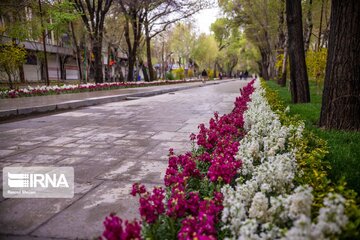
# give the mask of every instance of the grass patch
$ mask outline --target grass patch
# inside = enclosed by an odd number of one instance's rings
[[[329,177],[333,182],[337,182],[342,178],[344,178],[348,184],[348,187],[354,190],[360,195],[360,132],[350,132],[334,130],[326,130],[318,128],[318,124],[321,107],[321,93],[314,84],[310,84],[311,99],[311,103],[301,104],[293,104],[291,101],[291,96],[287,87],[280,87],[273,81],[268,81],[267,84],[273,90],[277,91],[282,101],[290,107],[290,115],[299,115],[299,118],[304,120],[307,129],[313,132],[321,138],[327,141],[329,153],[324,160],[330,164],[331,168],[329,171]]]

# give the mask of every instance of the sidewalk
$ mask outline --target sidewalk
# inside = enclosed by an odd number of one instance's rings
[[[126,100],[133,98],[138,98],[152,96],[177,91],[193,88],[200,87],[233,81],[236,79],[227,79],[225,80],[209,81],[204,84],[200,82],[183,83],[181,84],[145,87],[99,91],[76,93],[55,95],[41,96],[27,97],[7,99],[0,99],[0,120],[12,117],[34,113],[42,113],[59,110],[73,109],[88,106]]]

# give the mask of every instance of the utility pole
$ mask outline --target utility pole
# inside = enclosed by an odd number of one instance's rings
[[[41,4],[41,0],[38,0],[40,14],[41,26],[44,29],[42,29],[43,47],[44,56],[45,74],[45,81],[47,86],[49,86],[50,85],[48,69],[47,55],[46,44],[46,38],[44,26],[43,21],[43,16]]]

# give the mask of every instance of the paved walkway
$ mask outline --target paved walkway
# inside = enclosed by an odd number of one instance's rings
[[[167,162],[167,154],[170,147],[174,148],[176,153],[182,153],[192,148],[188,138],[191,132],[197,132],[197,124],[208,121],[215,110],[221,114],[230,112],[233,108],[233,102],[239,94],[239,89],[248,82],[239,80],[213,85],[128,101],[109,103],[31,119],[0,124],[0,167],[11,166],[73,166],[75,171],[75,196],[71,199],[5,199],[0,196],[0,239],[89,239],[101,235],[103,230],[102,221],[111,211],[130,219],[137,216],[137,200],[129,195],[132,183],[141,182],[149,186],[162,185]]]
[[[121,89],[101,91],[87,92],[67,94],[53,95],[4,99],[0,99],[0,119],[10,117],[38,112],[47,112],[56,110],[73,109],[81,107],[95,105],[124,100],[129,98],[138,97],[154,96],[155,95],[197,87],[201,87],[205,85],[200,82],[189,82],[185,83],[168,85],[145,87]],[[220,83],[225,81],[232,81],[230,80],[207,81],[206,85],[211,85]]]

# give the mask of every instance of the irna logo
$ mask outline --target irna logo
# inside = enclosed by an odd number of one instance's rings
[[[69,188],[69,185],[64,174],[54,174],[56,173],[50,174],[34,174],[30,173],[26,174],[17,174],[8,172],[8,183],[9,187],[16,188],[33,188],[41,187],[46,188],[50,186],[55,188],[64,187]]]
[[[6,198],[72,198],[74,195],[74,171],[73,167],[5,167],[3,170],[3,196]]]

